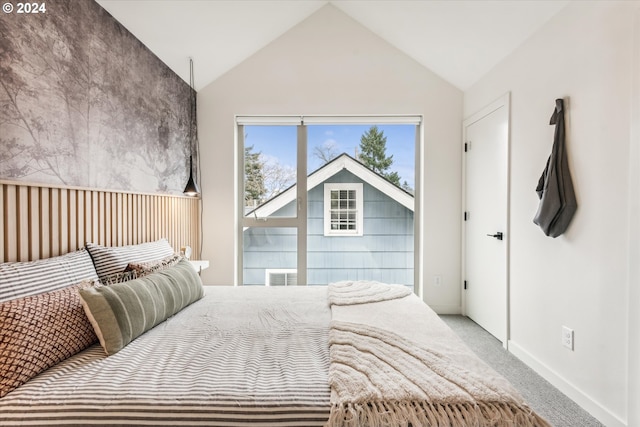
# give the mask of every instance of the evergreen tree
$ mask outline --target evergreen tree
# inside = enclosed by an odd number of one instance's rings
[[[378,127],[374,125],[361,136],[359,160],[373,171],[383,176],[396,185],[400,187],[400,178],[397,172],[386,172],[393,163],[393,155],[386,157],[386,143],[387,139],[384,135],[384,131],[379,131]]]
[[[413,195],[414,193],[414,189],[410,186],[406,180],[405,180],[402,185],[402,188],[409,193]]]
[[[264,162],[260,158],[261,154],[260,152],[256,153],[253,152],[253,146],[245,146],[245,156],[245,205],[250,206],[255,203],[259,204],[262,200],[266,193],[265,182],[263,170],[264,166]]]

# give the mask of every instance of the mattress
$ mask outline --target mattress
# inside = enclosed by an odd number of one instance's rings
[[[0,425],[119,425],[226,426],[322,426],[328,421],[330,409],[330,392],[327,379],[329,363],[328,333],[331,316],[326,287],[222,287],[207,287],[203,298],[141,336],[114,355],[107,357],[100,346],[96,345],[49,369],[0,400]]]

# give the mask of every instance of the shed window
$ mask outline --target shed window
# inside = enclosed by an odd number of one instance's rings
[[[325,236],[361,236],[363,232],[363,187],[362,183],[346,184],[328,183],[324,185],[324,232]]]

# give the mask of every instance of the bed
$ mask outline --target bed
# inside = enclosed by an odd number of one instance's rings
[[[404,287],[373,282],[340,282],[324,287],[203,287],[197,274],[187,272],[188,262],[178,261],[129,281],[102,286],[86,284],[73,291],[84,305],[86,292],[117,292],[118,286],[147,290],[163,277],[184,277],[193,282],[199,297],[184,296],[183,279],[174,280],[168,288],[171,300],[188,302],[165,319],[145,320],[152,326],[123,340],[114,351],[104,344],[106,329],[95,329],[100,341],[43,370],[0,398],[0,425],[135,425],[216,426],[549,426],[524,401],[508,382],[477,358],[425,303]],[[4,305],[45,294],[42,288],[22,287],[14,271],[11,282],[0,266],[0,299]],[[0,364],[5,363],[8,352],[1,334],[6,325],[0,324]],[[107,263],[99,267],[119,270],[126,257],[141,257],[120,251],[117,268]],[[100,321],[98,313],[83,307],[92,322]],[[78,271],[57,260],[63,271]],[[54,293],[69,289],[68,283],[61,283]],[[19,293],[6,291],[10,287],[21,289]],[[156,252],[147,259],[167,254]],[[100,257],[92,254],[95,267]]]

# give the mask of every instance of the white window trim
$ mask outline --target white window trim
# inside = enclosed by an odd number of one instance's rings
[[[324,235],[328,237],[343,236],[363,236],[363,221],[364,217],[363,212],[363,183],[324,183]],[[331,230],[331,190],[355,190],[356,194],[356,207],[357,211],[356,222],[356,230]]]
[[[265,269],[265,285],[268,286],[272,286],[269,279],[271,274],[297,274],[297,269]],[[288,285],[286,282],[284,286],[295,286],[293,285]]]

